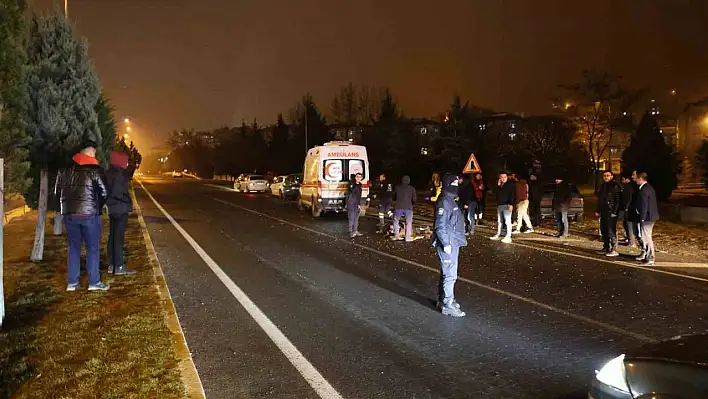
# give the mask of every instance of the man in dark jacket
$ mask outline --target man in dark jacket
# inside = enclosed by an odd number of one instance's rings
[[[609,170],[605,170],[602,176],[603,182],[597,195],[598,199],[597,209],[595,215],[600,218],[600,229],[603,240],[603,248],[602,253],[609,257],[616,257],[620,255],[617,252],[617,220],[620,208],[621,200],[621,191],[620,187],[614,180],[614,174]]]
[[[636,212],[638,217],[641,237],[643,242],[643,249],[642,254],[636,259],[648,265],[654,265],[655,261],[655,250],[652,237],[654,225],[659,218],[658,205],[654,188],[647,182],[648,177],[646,173],[642,172],[637,174],[638,194],[636,208]]]
[[[68,239],[68,274],[67,291],[74,291],[79,287],[80,264],[82,244],[86,243],[86,267],[89,278],[89,291],[106,291],[110,287],[100,282],[99,264],[101,233],[101,221],[100,214],[107,197],[107,190],[104,182],[103,171],[95,158],[96,150],[96,144],[92,142],[87,142],[82,150],[73,157],[73,165],[61,171],[56,179],[55,194],[60,200],[61,213],[64,217]]]
[[[363,235],[358,230],[359,217],[361,208],[362,188],[361,182],[363,177],[362,173],[356,173],[349,183],[347,195],[347,210],[349,226],[349,232],[351,239]]]
[[[468,180],[464,181],[459,188],[459,198],[458,203],[461,209],[464,213],[466,224],[466,230],[467,234],[474,234],[477,208],[477,196],[475,188],[474,176],[470,175]]]
[[[465,234],[465,223],[461,212],[455,200],[458,194],[458,177],[454,175],[446,175],[443,179],[442,192],[436,203],[436,212],[433,244],[438,254],[441,264],[441,270],[438,288],[438,303],[437,308],[445,315],[456,317],[463,317],[467,314],[461,310],[459,304],[454,297],[454,288],[457,278],[459,254],[460,248],[467,245]]]
[[[385,217],[391,213],[393,197],[393,185],[387,181],[387,176],[382,173],[379,177],[378,186],[377,197],[379,201],[379,228],[383,230],[385,226]]]
[[[528,182],[529,188],[529,200],[531,219],[533,227],[538,227],[541,222],[541,205],[543,193],[541,184],[536,174],[531,174]]]
[[[637,242],[640,242],[639,246],[642,247],[639,235],[638,224],[633,210],[636,203],[637,185],[630,176],[625,176],[621,179],[623,181],[621,199],[620,218],[622,221],[628,246],[633,246],[637,245]]]
[[[558,231],[556,237],[560,238],[564,238],[569,235],[568,212],[572,198],[572,192],[569,184],[564,181],[561,177],[555,179],[556,187],[553,198],[552,205],[555,214],[555,218],[557,223]]]
[[[405,235],[405,239],[407,242],[412,241],[412,233],[413,211],[416,198],[416,189],[410,185],[410,176],[404,176],[401,183],[396,188],[394,194],[395,206],[393,220],[393,226],[394,228],[392,240],[400,240],[400,218],[404,216],[406,220]]]
[[[109,234],[107,252],[108,256],[109,274],[122,275],[131,275],[137,272],[127,268],[124,261],[123,251],[124,245],[124,238],[128,220],[128,216],[132,209],[132,201],[129,192],[129,182],[132,178],[133,168],[129,168],[128,155],[121,152],[114,151],[110,157],[110,167],[106,174],[106,178],[108,190],[107,206],[109,214],[110,222]]]
[[[511,243],[512,225],[512,215],[515,202],[515,185],[509,180],[506,172],[501,172],[499,176],[497,194],[497,207],[498,229],[497,234],[491,237],[492,240],[500,240],[504,243]],[[505,237],[501,240],[502,228],[506,228],[506,233]]]

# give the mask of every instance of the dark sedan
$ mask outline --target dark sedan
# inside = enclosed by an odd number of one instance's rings
[[[303,174],[291,174],[286,176],[282,184],[282,194],[281,198],[286,202],[293,201],[297,201],[299,194],[299,189],[303,178]]]
[[[708,398],[708,334],[697,334],[676,337],[665,341],[648,344],[632,350],[611,360],[597,373],[588,396],[592,399],[691,399]]]
[[[583,220],[584,206],[584,201],[576,185],[574,184],[570,184],[572,198],[568,214],[568,219],[574,221],[578,222]],[[547,184],[543,186],[543,194],[541,204],[541,214],[542,218],[554,218],[555,214],[552,205],[556,184]]]

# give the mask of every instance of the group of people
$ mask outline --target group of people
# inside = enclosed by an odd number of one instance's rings
[[[116,275],[131,275],[137,272],[126,267],[123,251],[125,233],[129,214],[132,210],[132,202],[129,192],[129,184],[135,169],[129,165],[129,156],[121,152],[111,152],[109,169],[105,172],[96,158],[96,143],[89,141],[84,144],[82,150],[73,156],[71,166],[59,171],[55,186],[55,195],[58,199],[68,238],[68,266],[67,291],[76,291],[79,287],[81,248],[86,245],[86,267],[88,275],[88,291],[107,291],[110,286],[101,282],[99,266],[102,224],[101,219],[104,206],[107,206],[110,220],[110,229],[107,247],[108,265],[108,273]]]
[[[611,257],[619,256],[617,249],[618,244],[617,231],[618,220],[622,220],[628,246],[638,245],[642,253],[635,259],[649,265],[655,265],[655,251],[652,236],[654,224],[659,218],[658,204],[655,191],[647,181],[648,177],[646,173],[633,171],[631,175],[622,176],[622,184],[617,182],[611,170],[605,170],[602,175],[603,183],[597,193],[598,204],[595,216],[600,219],[600,230],[603,240],[603,248],[599,253]]]

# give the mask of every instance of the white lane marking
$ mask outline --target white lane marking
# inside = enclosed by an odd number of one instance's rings
[[[335,389],[304,356],[294,345],[258,307],[233,281],[207,253],[157,201],[139,179],[138,182],[142,188],[155,205],[165,216],[221,281],[278,348],[286,357],[302,376],[322,399],[341,399],[342,397]]]
[[[643,342],[653,342],[657,340],[648,336],[632,332],[625,329],[564,310],[538,301],[497,288],[463,277],[458,277],[458,281],[463,281],[472,285],[545,309],[593,326],[631,337]],[[306,231],[341,242],[346,243],[361,249],[427,270],[439,274],[439,270],[408,259],[391,254],[360,244],[355,243],[318,230],[313,229],[244,207],[216,198],[212,198],[213,200],[244,211],[266,218]]]

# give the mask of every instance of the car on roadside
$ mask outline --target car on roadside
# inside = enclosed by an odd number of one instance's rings
[[[234,190],[238,192],[261,192],[265,193],[267,190],[267,186],[268,182],[264,175],[248,174],[241,180],[234,183]]]
[[[172,177],[175,178],[182,178],[184,176],[182,171],[173,171],[172,173]]]
[[[568,213],[568,219],[574,221],[579,222],[583,220],[584,214],[584,200],[578,188],[575,184],[569,184],[570,186],[572,197],[570,207]],[[541,218],[555,218],[555,212],[552,205],[554,195],[556,188],[556,184],[553,183],[543,185],[543,191],[541,203]]]
[[[279,197],[279,198],[282,197],[282,187],[286,176],[282,175],[284,176],[278,176],[274,177],[272,181],[269,185],[269,189],[271,193],[271,195]]]
[[[297,201],[299,197],[300,192],[300,188],[303,178],[303,174],[290,174],[285,177],[281,187],[279,196],[284,202]]]
[[[607,362],[596,374],[588,394],[588,399],[669,399],[708,398],[708,334],[702,333],[675,337],[667,340],[649,343],[631,350]]]

